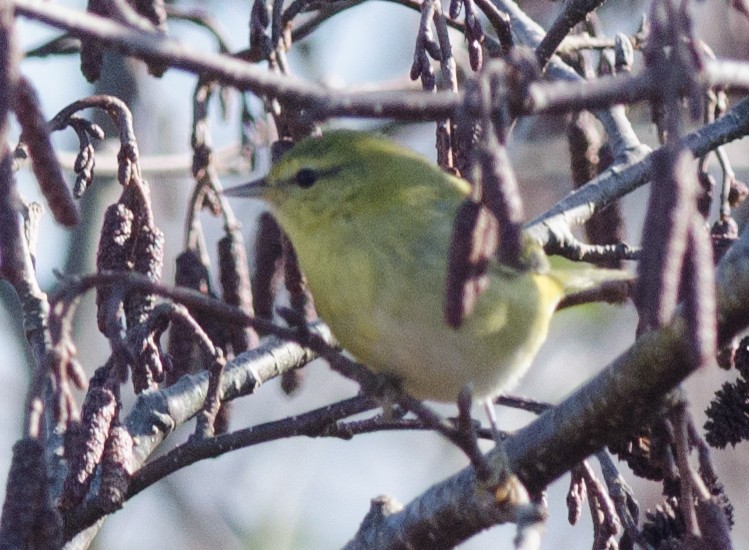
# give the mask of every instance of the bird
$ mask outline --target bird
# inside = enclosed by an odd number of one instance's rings
[[[223,191],[228,196],[262,199],[292,243],[319,313],[344,348],[373,371],[393,377],[404,391],[417,399],[454,403],[465,386],[470,388],[475,399],[487,400],[511,388],[526,371],[547,336],[550,321],[562,297],[612,278],[628,277],[620,271],[596,269],[586,264],[582,268],[552,269],[540,246],[524,239],[534,260],[520,266],[506,266],[493,257],[486,268],[488,283],[476,301],[471,314],[457,327],[449,326],[444,320],[445,285],[453,224],[458,208],[471,194],[471,184],[444,171],[420,155],[377,135],[347,130],[335,130],[301,140],[280,158],[266,177]]]

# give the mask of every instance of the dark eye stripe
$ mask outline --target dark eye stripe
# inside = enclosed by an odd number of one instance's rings
[[[315,184],[319,176],[318,172],[314,169],[310,168],[302,168],[296,173],[295,178],[296,183],[302,188],[308,188]]]

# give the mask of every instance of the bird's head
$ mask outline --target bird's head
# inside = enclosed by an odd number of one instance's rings
[[[414,189],[426,182],[434,187],[437,169],[422,157],[383,138],[360,132],[338,130],[326,132],[323,136],[304,139],[283,155],[265,178],[224,191],[227,196],[256,197],[267,203],[278,217],[289,219],[309,216],[320,220],[335,214],[347,215],[387,205],[390,201],[402,204],[405,195],[414,194]]]
[[[367,187],[375,188],[379,182],[392,180],[377,173],[404,156],[404,152],[383,139],[356,131],[331,131],[320,137],[311,137],[301,141],[281,157],[266,177],[225,191],[227,196],[252,197],[260,198],[278,209],[284,209],[300,202],[310,205],[317,203],[320,208],[331,206],[351,198],[362,192]]]

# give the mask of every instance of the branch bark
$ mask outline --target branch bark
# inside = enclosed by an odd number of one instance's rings
[[[647,333],[603,371],[561,403],[509,438],[503,447],[511,468],[533,495],[582,460],[650,419],[668,404],[670,392],[691,374],[686,326],[682,313],[679,309],[672,321],[661,329]],[[472,467],[466,469],[435,485],[400,510],[380,517],[374,527],[378,532],[358,534],[356,539],[370,541],[367,550],[401,548],[418,549],[449,547],[506,518],[505,513],[488,492],[478,487]],[[722,344],[749,325],[749,303],[744,298],[749,291],[749,231],[745,231],[719,264],[717,272],[719,339]],[[496,448],[487,455],[491,463],[503,462]]]

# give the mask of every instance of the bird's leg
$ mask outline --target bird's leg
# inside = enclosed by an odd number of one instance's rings
[[[375,398],[382,408],[382,418],[387,421],[402,417],[406,414],[407,410],[404,408],[400,398],[405,394],[398,379],[390,375],[383,373],[374,373],[368,371],[371,376],[370,380],[365,384],[360,382],[362,392]]]
[[[543,524],[546,518],[546,511],[542,501],[538,502],[531,498],[526,488],[510,468],[503,442],[498,441],[497,446],[486,456],[491,470],[491,476],[484,480],[478,479],[478,489],[488,491],[499,506],[507,521],[517,523],[517,532],[515,540],[515,548],[538,548],[540,544],[540,538],[543,531]]]
[[[503,522],[513,522],[517,524],[516,548],[537,548],[546,514],[542,506],[532,500],[523,484],[510,468],[504,446],[503,435],[497,427],[496,419],[490,400],[484,401],[490,421],[492,432],[496,445],[487,455],[482,454],[478,446],[476,424],[470,416],[472,397],[470,385],[466,385],[461,391],[458,397],[458,414],[456,435],[459,440],[452,440],[468,454],[476,473],[476,491],[488,492],[493,500],[497,503],[504,518]]]
[[[435,430],[461,449],[467,456],[476,470],[478,479],[487,478],[491,472],[485,459],[478,446],[475,426],[470,416],[470,392],[464,400],[468,405],[460,405],[462,412],[459,416],[457,424],[453,421],[444,418],[426,404],[402,390],[396,397],[398,403],[403,409],[412,413],[422,422],[425,427]]]
[[[476,423],[471,416],[472,394],[472,389],[470,384],[466,384],[459,393],[457,402],[458,410],[457,429],[463,440],[461,447],[468,456],[476,472],[477,478],[482,481],[489,479],[491,475],[491,470],[488,462],[478,446],[478,436],[476,428]]]
[[[497,445],[502,445],[502,435],[499,429],[495,412],[493,404],[493,400],[490,398],[486,398],[483,403],[488,419],[493,437]]]
[[[416,415],[424,424],[440,433],[464,451],[473,465],[480,480],[487,479],[492,474],[487,462],[478,445],[476,428],[470,415],[472,393],[470,385],[465,385],[458,398],[459,415],[457,428],[430,408],[404,391],[398,379],[386,374],[371,372],[364,366],[342,355],[339,351],[321,354],[328,362],[333,370],[357,382],[360,386],[362,392],[380,401],[383,408],[383,417],[387,420],[401,415],[403,411],[409,411]],[[299,330],[302,341],[310,336],[308,327],[296,311],[285,308],[277,308],[278,313],[292,326]],[[402,411],[397,410],[396,405],[400,405]]]

